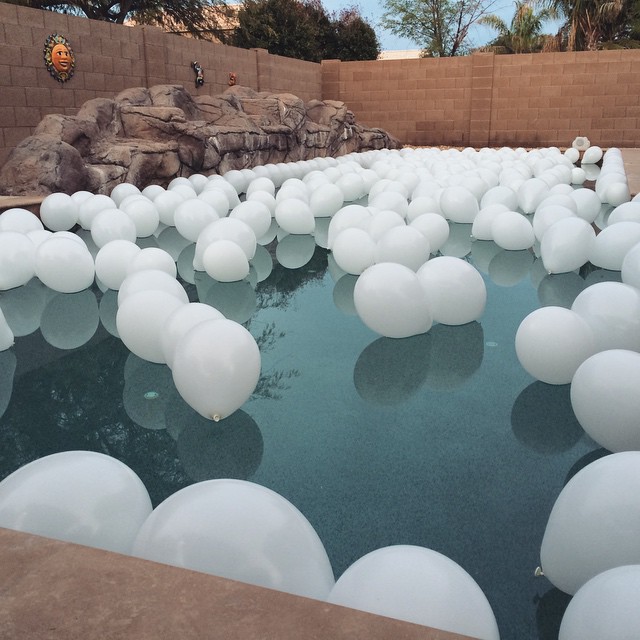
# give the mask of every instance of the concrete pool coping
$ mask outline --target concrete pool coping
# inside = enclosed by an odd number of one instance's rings
[[[83,640],[88,638],[152,640],[240,639],[245,640],[272,639],[358,640],[466,640],[468,636],[463,636],[256,586],[88,547],[0,528],[0,638],[11,638]]]

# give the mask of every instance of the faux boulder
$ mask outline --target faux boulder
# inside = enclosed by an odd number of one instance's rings
[[[84,103],[76,116],[48,115],[40,122],[33,135],[22,141],[13,151],[0,171],[0,193],[4,195],[47,195],[53,192],[71,193],[81,190],[108,194],[117,183],[130,182],[141,188],[153,183],[165,186],[173,177],[217,173],[271,163],[289,162],[384,148],[400,148],[399,141],[381,129],[364,127],[356,122],[353,114],[342,102],[313,100],[305,104],[299,97],[286,93],[270,94],[235,85],[221,95],[192,97],[184,87],[177,85],[158,85],[150,88],[134,88],[123,91],[113,99],[99,98]]]

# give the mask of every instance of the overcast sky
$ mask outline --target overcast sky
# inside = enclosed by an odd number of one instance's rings
[[[380,40],[382,50],[409,50],[419,48],[418,44],[412,41],[395,36],[389,32],[382,29],[379,25],[379,20],[384,11],[383,3],[376,0],[357,0],[353,2],[346,0],[322,0],[323,6],[330,12],[337,11],[354,5],[359,8],[362,15],[374,28]],[[506,0],[496,0],[495,5],[489,12],[499,15],[508,25],[513,17],[514,3]],[[497,35],[495,31],[480,27],[476,27],[473,31],[468,44],[473,47],[484,44]]]

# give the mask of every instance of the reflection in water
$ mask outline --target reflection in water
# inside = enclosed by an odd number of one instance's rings
[[[186,282],[191,284],[195,284],[195,273],[193,266],[193,262],[195,255],[195,243],[191,243],[185,247],[180,254],[177,263],[177,271],[181,279]]]
[[[346,315],[351,316],[357,315],[357,312],[354,301],[354,288],[359,276],[349,274],[344,274],[336,283],[333,290],[333,300],[336,307]]]
[[[440,253],[445,256],[449,256],[463,258],[471,252],[473,243],[471,232],[472,224],[453,223],[449,223],[450,232],[447,240],[441,248]]]
[[[584,433],[573,412],[571,404],[569,385],[551,385],[537,381],[528,386],[519,394],[512,408],[511,419],[513,433],[520,442],[529,448],[540,453],[554,453],[569,450],[580,440]]]
[[[192,480],[198,482],[218,478],[249,479],[259,467],[263,454],[263,440],[261,432],[255,421],[244,411],[238,410],[220,422],[215,423],[202,417],[184,403],[173,403],[167,408],[166,421],[174,432],[178,431],[177,447],[179,458],[185,471]]]
[[[10,328],[16,338],[31,334],[39,328],[42,314],[48,301],[56,293],[47,287],[37,278],[33,278],[23,286],[0,292],[0,307]]]
[[[12,393],[17,360],[15,355],[12,350],[0,351],[0,419],[8,407]]]
[[[328,248],[328,231],[330,223],[332,218],[328,217],[324,218],[315,218],[315,228],[313,234],[313,236],[317,245],[323,248]]]
[[[362,399],[373,404],[392,405],[404,402],[412,396],[424,383],[429,366],[432,338],[428,332],[423,334],[401,339],[383,337],[376,340],[364,349],[357,360],[354,370],[354,386]]]
[[[130,353],[125,366],[125,382],[123,392],[123,406],[131,420],[140,426],[147,429],[166,429],[165,414],[166,408],[170,402],[175,401],[177,395],[171,371],[166,365],[148,362]]]
[[[541,258],[535,258],[534,262],[530,269],[529,274],[532,285],[537,290],[543,280],[549,275],[547,271]]]
[[[99,313],[98,304],[94,292],[88,288],[77,293],[58,293],[47,303],[41,317],[40,324],[41,333],[47,342],[58,349],[73,349],[81,346],[90,340],[97,330],[99,323]]]
[[[570,309],[576,297],[585,288],[585,282],[576,272],[569,272],[565,273],[548,275],[541,281],[538,287],[538,296],[541,306],[558,306]]]
[[[276,260],[284,267],[290,269],[299,269],[308,263],[313,256],[316,248],[316,244],[313,236],[305,235],[289,234],[282,238],[278,243],[276,247]]]
[[[585,288],[594,284],[602,282],[622,282],[620,271],[615,271],[597,268],[589,272],[585,279]]]
[[[271,255],[265,247],[257,244],[254,256],[250,262],[251,266],[256,270],[256,279],[258,283],[263,281],[270,275],[273,268],[273,260]]]
[[[338,266],[332,253],[329,253],[327,257],[327,265],[329,273],[331,277],[334,282],[338,282],[346,273],[342,268]]]
[[[206,272],[195,272],[195,282],[200,302],[211,306],[218,310],[228,319],[241,324],[247,322],[251,317],[256,309],[257,302],[255,290],[247,280],[243,280],[235,282],[220,282],[211,278]]]
[[[429,388],[440,390],[452,390],[462,385],[481,365],[484,353],[484,334],[482,325],[475,321],[464,325],[456,326],[437,324],[432,327],[427,334],[431,336],[431,356],[427,372],[425,383]]]
[[[177,262],[183,250],[191,244],[191,241],[183,237],[174,226],[166,226],[157,237],[157,242],[160,248],[169,253],[175,262]]]
[[[591,451],[582,457],[572,465],[567,474],[565,480],[565,485],[580,471],[593,462],[611,454],[611,452],[603,448],[598,448],[597,450]]]
[[[562,618],[571,599],[571,596],[553,587],[541,597],[537,597],[535,601],[536,605],[536,619],[538,635],[538,640],[557,640]]]
[[[505,287],[512,287],[519,283],[529,272],[534,262],[534,254],[527,250],[515,251],[504,250],[494,256],[490,263],[488,272],[490,277],[495,284]]]
[[[488,274],[491,261],[495,256],[504,250],[493,241],[475,240],[472,243],[471,255],[473,260],[473,263],[479,271]]]
[[[99,305],[99,314],[100,320],[105,329],[112,335],[119,338],[116,322],[116,318],[118,306],[117,302],[118,292],[114,290],[108,289],[102,296]]]

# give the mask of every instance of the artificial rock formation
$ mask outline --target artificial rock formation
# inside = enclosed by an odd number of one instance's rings
[[[84,103],[76,116],[48,115],[41,122],[34,133],[15,148],[0,172],[0,193],[7,195],[46,195],[53,192],[73,193],[82,190],[108,194],[117,183],[130,182],[141,188],[151,183],[166,185],[172,178],[197,173],[212,174],[270,163],[289,162],[375,149],[400,147],[400,143],[382,129],[359,126],[343,102],[313,100],[307,103],[292,94],[258,93],[247,87],[232,86],[219,96],[192,96],[180,85],[158,85],[150,88],[134,88],[123,91],[115,99],[97,98]]]

